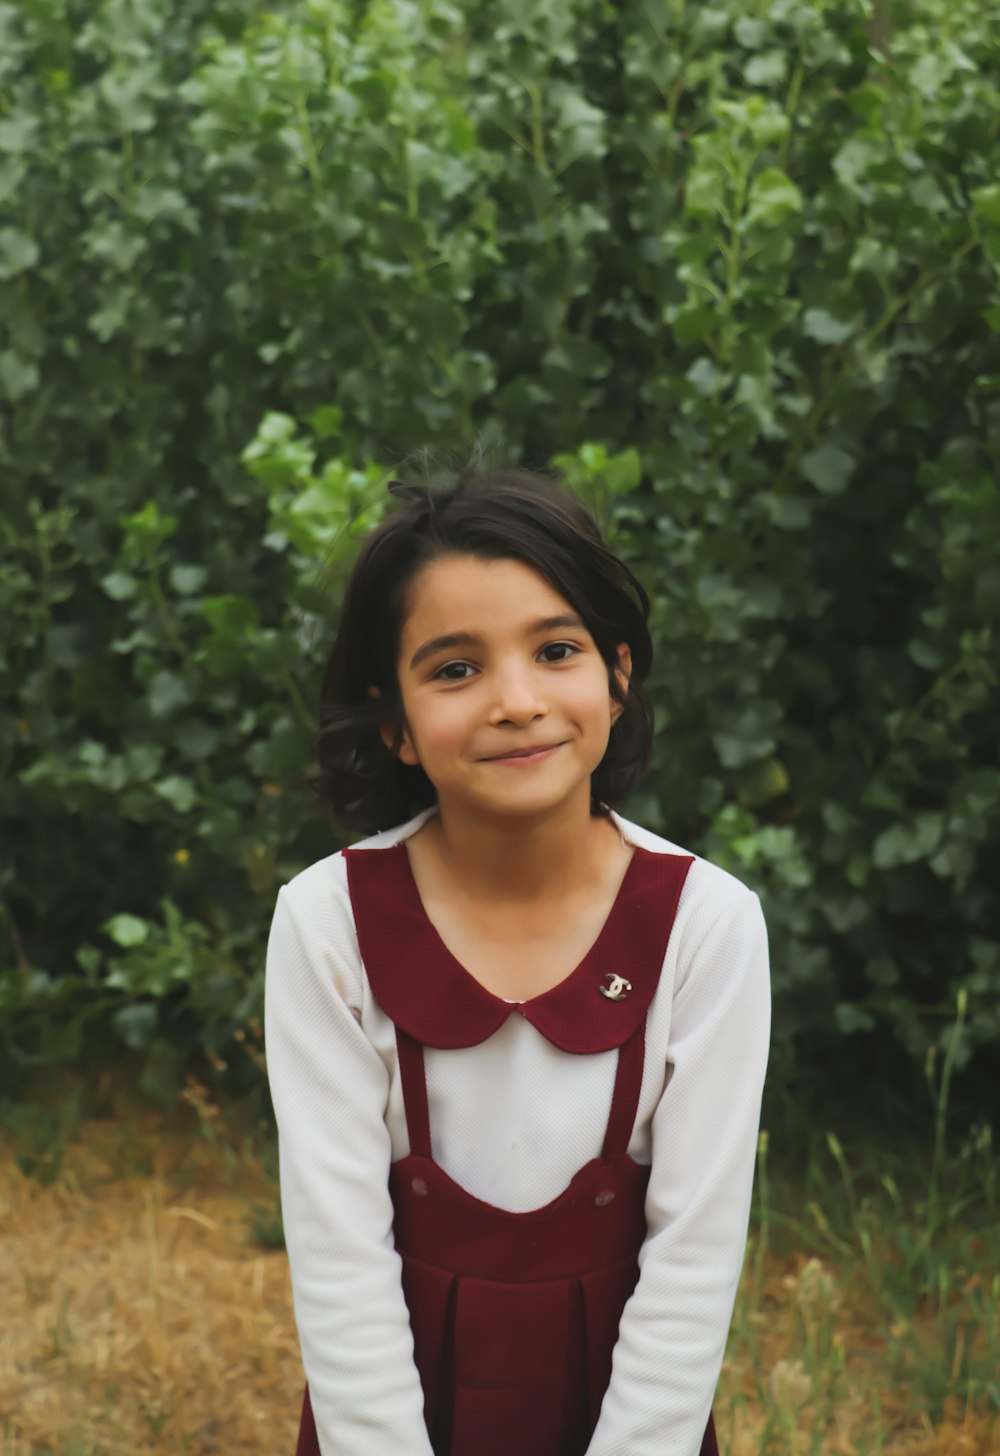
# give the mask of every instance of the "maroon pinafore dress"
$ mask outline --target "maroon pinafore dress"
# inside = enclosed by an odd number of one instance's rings
[[[395,1238],[425,1401],[425,1418],[434,1456],[584,1456],[600,1413],[623,1309],[638,1280],[638,1255],[646,1233],[644,1203],[650,1170],[627,1155],[643,1078],[645,1016],[655,991],[690,859],[636,849],[608,920],[588,955],[568,978],[539,997],[514,1006],[489,993],[452,957],[423,910],[403,844],[386,849],[345,851],[351,900],[363,960],[375,1000],[394,1022],[410,1152],[389,1167]],[[513,1213],[484,1202],[461,1187],[434,1160],[422,1047],[475,1046],[494,1033],[510,1014],[524,1014],[555,1046],[580,1055],[618,1048],[617,1070],[602,1154],[582,1167],[553,1201],[529,1212]],[[307,1388],[295,1456],[321,1456]],[[718,1456],[714,1421],[710,1413],[699,1456]]]

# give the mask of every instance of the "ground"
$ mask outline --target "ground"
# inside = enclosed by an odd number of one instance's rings
[[[206,1104],[167,1115],[120,1101],[106,1117],[81,1122],[41,1175],[25,1173],[25,1137],[5,1136],[0,1147],[0,1276],[5,1312],[0,1347],[0,1456],[213,1456],[292,1456],[304,1378],[295,1333],[287,1263],[278,1231],[272,1149],[227,1135],[220,1113]],[[954,1400],[937,1426],[920,1414],[920,1395],[891,1386],[882,1332],[860,1286],[809,1249],[780,1253],[761,1248],[753,1227],[715,1409],[723,1456],[830,1456],[883,1451],[914,1456],[996,1456],[1000,1449],[996,1419]],[[909,1337],[905,1323],[893,1335]]]

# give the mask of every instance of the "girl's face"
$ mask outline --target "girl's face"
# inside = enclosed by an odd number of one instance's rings
[[[607,667],[586,627],[571,605],[533,569],[515,558],[489,561],[466,555],[448,555],[425,566],[412,582],[397,666],[406,730],[399,753],[404,764],[420,765],[436,789],[442,809],[453,807],[503,817],[545,813],[578,798],[590,811],[590,777],[606,752],[611,726],[622,710],[610,694]],[[621,683],[626,684],[631,667],[629,648],[623,643],[618,647]],[[382,737],[392,743],[388,727]]]

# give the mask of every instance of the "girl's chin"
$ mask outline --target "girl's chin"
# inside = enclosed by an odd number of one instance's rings
[[[439,803],[446,814],[451,807],[472,817],[483,813],[493,819],[522,819],[528,816],[546,815],[565,809],[579,799],[589,818],[590,806],[590,777],[576,784],[542,782],[542,776],[527,772],[495,772],[491,765],[487,770],[491,782],[487,783],[484,776],[471,794],[467,790],[454,793],[438,791]]]

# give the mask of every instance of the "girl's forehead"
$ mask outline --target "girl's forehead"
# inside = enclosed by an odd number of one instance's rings
[[[449,555],[431,562],[420,571],[411,583],[403,629],[403,637],[428,630],[464,630],[475,624],[476,630],[483,631],[534,618],[546,613],[572,613],[574,609],[555,587],[530,565],[517,559],[505,558],[486,560],[471,556]]]

